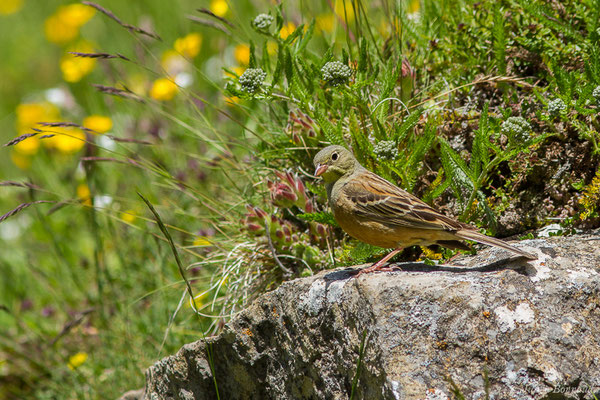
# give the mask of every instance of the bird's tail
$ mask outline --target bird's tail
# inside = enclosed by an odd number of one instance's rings
[[[474,230],[465,230],[467,229],[456,232],[455,235],[463,239],[472,240],[484,244],[499,247],[520,255],[528,259],[533,260],[537,259],[537,256],[533,254],[520,249],[505,242],[499,239],[482,234]]]

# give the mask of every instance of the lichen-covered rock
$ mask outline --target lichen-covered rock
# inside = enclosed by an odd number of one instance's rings
[[[591,234],[522,241],[517,245],[538,253],[539,259],[532,262],[516,260],[502,250],[486,249],[474,257],[463,257],[453,261],[453,266],[430,266],[420,263],[400,263],[394,272],[376,273],[353,278],[350,269],[339,269],[285,283],[275,290],[260,297],[254,304],[231,321],[220,335],[186,345],[176,354],[159,361],[147,371],[145,399],[215,399],[217,388],[222,399],[348,399],[354,389],[354,399],[450,399],[458,389],[467,399],[495,399],[536,399],[593,398],[592,394],[600,391],[600,231]]]

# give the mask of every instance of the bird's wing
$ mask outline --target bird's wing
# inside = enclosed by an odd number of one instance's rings
[[[468,225],[461,223],[441,214],[421,200],[366,169],[355,172],[353,177],[346,182],[341,189],[344,195],[353,204],[357,216],[382,223],[389,226],[450,231],[452,232],[464,229],[474,229]]]

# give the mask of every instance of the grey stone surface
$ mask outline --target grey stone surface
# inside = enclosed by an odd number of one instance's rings
[[[352,277],[352,269],[328,270],[314,276],[291,281],[264,295],[229,323],[220,335],[185,345],[179,352],[156,363],[146,373],[145,399],[216,399],[217,387],[221,399],[349,399],[356,374],[355,399],[453,399],[453,383],[467,399],[493,399],[536,399],[593,398],[593,393],[600,393],[600,233],[589,234],[522,241],[516,245],[538,253],[540,259],[528,263],[513,259],[504,250],[484,249],[476,256],[465,256],[453,261],[453,266],[430,266],[420,263],[399,263],[395,271]],[[362,364],[357,368],[363,337]]]

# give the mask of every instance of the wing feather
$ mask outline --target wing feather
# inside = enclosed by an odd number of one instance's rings
[[[355,178],[345,183],[341,190],[352,202],[355,206],[357,216],[376,221],[392,227],[406,227],[420,229],[455,231],[474,228],[443,215],[419,199],[366,169],[361,169]]]

